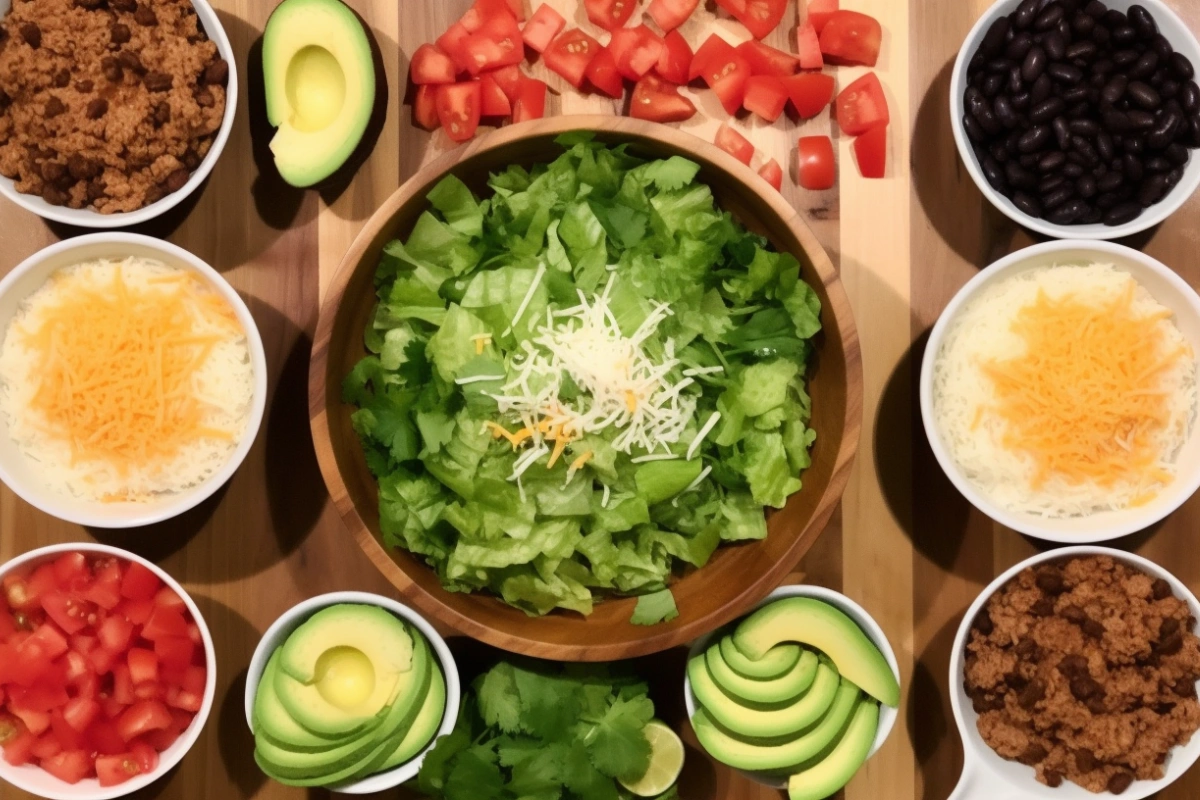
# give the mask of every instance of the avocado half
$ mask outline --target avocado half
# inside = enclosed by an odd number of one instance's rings
[[[283,0],[268,20],[263,39],[263,67],[267,118],[278,130],[269,145],[284,181],[296,187],[309,187],[329,177],[348,161],[367,129],[375,100],[376,78],[370,42],[358,17],[339,0]]]

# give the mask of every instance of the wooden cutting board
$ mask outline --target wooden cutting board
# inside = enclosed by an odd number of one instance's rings
[[[947,110],[950,67],[962,40],[989,0],[844,0],[842,5],[876,15],[885,27],[884,48],[877,70],[887,90],[893,119],[887,179],[861,180],[848,145],[826,115],[803,125],[803,133],[833,133],[842,165],[839,191],[808,193],[794,186],[796,125],[784,119],[772,127],[744,119],[736,125],[789,172],[784,194],[802,211],[839,268],[857,314],[866,371],[866,415],[859,458],[841,511],[794,577],[840,589],[864,605],[886,629],[900,659],[906,689],[904,713],[888,743],[844,793],[851,800],[944,800],[957,781],[962,755],[946,699],[949,648],[962,612],[994,574],[1035,551],[1032,543],[974,513],[945,480],[924,443],[913,389],[925,334],[954,292],[981,267],[1032,240],[984,202],[956,157]],[[307,596],[338,589],[392,590],[351,541],[326,498],[308,434],[306,401],[307,361],[321,292],[364,221],[403,180],[450,145],[443,135],[416,131],[402,102],[409,57],[466,9],[470,0],[350,0],[371,27],[386,64],[389,102],[371,155],[349,184],[326,192],[300,192],[282,185],[270,164],[259,77],[247,65],[258,60],[261,33],[272,4],[259,0],[214,0],[240,61],[243,101],[229,146],[200,195],[142,230],[185,246],[220,270],[246,298],[262,333],[270,367],[271,398],[259,441],[234,480],[211,501],[179,521],[120,535],[62,524],[31,509],[0,487],[0,561],[47,543],[95,539],[145,553],[183,581],[207,618],[220,654],[217,702],[203,737],[179,768],[138,796],[179,800],[305,797],[305,793],[266,780],[254,765],[242,704],[246,666],[260,634],[282,611]],[[1200,588],[1200,504],[1192,502],[1153,532],[1120,543],[1167,565],[1194,588]],[[704,758],[689,734],[688,766],[680,788],[684,800],[770,800],[781,797]],[[1200,200],[1194,200],[1169,223],[1133,241],[1197,284]],[[0,275],[41,247],[81,231],[45,223],[0,200]],[[664,716],[680,722],[682,654],[675,652],[643,662]],[[554,78],[550,113],[621,113],[619,103],[581,96]],[[744,38],[737,23],[717,19],[709,2],[683,30],[694,45],[714,30]],[[695,94],[702,115],[683,127],[711,140],[724,115],[709,92]],[[1195,772],[1161,797],[1179,800],[1200,796],[1200,772]],[[1199,31],[1200,2],[1167,0]],[[800,12],[793,8],[770,42],[784,48]],[[576,23],[584,19],[577,0],[550,0]],[[840,87],[859,76],[862,68],[836,69]],[[1,800],[28,796],[0,784]]]

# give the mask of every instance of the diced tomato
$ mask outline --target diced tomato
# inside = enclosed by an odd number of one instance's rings
[[[467,47],[467,40],[471,33],[461,22],[454,22],[443,35],[436,40],[436,46],[451,58],[459,72],[467,72],[473,57]]]
[[[170,726],[172,718],[166,706],[161,701],[138,701],[127,709],[117,721],[117,730],[120,736],[127,742],[150,731],[165,729]]]
[[[755,152],[753,144],[727,123],[722,125],[719,129],[714,142],[718,147],[749,166]]]
[[[434,45],[426,44],[418,48],[411,59],[410,72],[413,83],[419,85],[455,83],[456,68],[452,59]]]
[[[814,27],[817,33],[821,32],[829,20],[839,8],[839,0],[808,0],[807,9],[807,22]]]
[[[140,771],[144,774],[152,772],[157,768],[159,761],[159,752],[152,746],[143,740],[138,739],[132,742],[130,748],[130,752],[138,764]]]
[[[72,635],[69,640],[69,646],[71,651],[85,656],[98,646],[98,639],[95,635],[81,634]]]
[[[76,551],[67,553],[58,558],[53,564],[54,574],[60,586],[65,589],[76,589],[90,580],[92,576],[86,558],[83,553]]]
[[[135,601],[131,600],[126,600],[113,612],[122,616],[134,625],[144,625],[149,619],[156,605],[152,599]]]
[[[122,579],[121,592],[123,597],[132,600],[148,600],[154,597],[162,585],[161,581],[155,573],[138,562],[130,562]]]
[[[128,703],[124,703],[112,697],[105,696],[99,698],[102,713],[106,719],[115,721],[124,711],[128,707]],[[127,680],[124,685],[129,697],[132,697],[132,689]]]
[[[763,39],[781,23],[789,0],[716,0],[716,4],[727,11],[745,26],[756,39]]]
[[[37,741],[37,736],[28,730],[21,721],[13,717],[0,717],[0,746],[2,746],[5,760],[13,766],[20,766],[29,762],[33,757],[32,750]]]
[[[136,647],[130,649],[127,654],[127,661],[130,673],[130,679],[136,685],[145,682],[158,681],[158,666],[159,658],[156,652]]]
[[[662,123],[684,121],[695,115],[696,109],[693,103],[679,93],[679,87],[661,80],[653,75],[648,75],[635,85],[630,104],[630,117]]]
[[[40,767],[52,775],[69,784],[77,783],[90,775],[92,771],[92,765],[87,753],[82,750],[65,750],[51,758],[43,759],[40,763]]]
[[[512,119],[514,123],[543,118],[545,114],[545,105],[547,90],[547,85],[543,81],[531,78],[523,78],[512,103],[513,107]]]
[[[824,60],[817,31],[810,23],[804,23],[797,28],[797,51],[800,65],[802,69],[809,69],[818,70],[824,68]]]
[[[523,8],[518,0],[511,3],[507,0],[475,0],[474,4],[462,17],[460,21],[467,30],[472,33],[479,31],[500,17],[510,17],[516,21],[523,15]]]
[[[65,678],[70,683],[74,683],[87,674],[92,672],[90,665],[86,656],[71,649],[63,658],[66,668]]]
[[[0,642],[7,640],[10,636],[18,630],[16,619],[13,614],[6,606],[6,604],[1,604],[5,607],[0,607]]]
[[[12,698],[10,698],[8,706],[11,713],[21,721],[26,729],[36,737],[48,730],[50,726],[50,713],[14,706]]]
[[[100,690],[100,678],[95,672],[91,670],[89,665],[89,670],[82,676],[73,683],[76,698],[95,699]]]
[[[587,68],[592,59],[603,49],[598,41],[580,29],[569,29],[557,37],[543,53],[543,59],[548,68],[561,76],[578,89],[583,87]]]
[[[31,610],[38,606],[37,598],[29,596],[28,583],[23,577],[16,574],[9,574],[3,578],[3,586],[5,593],[5,599],[9,607],[14,610]]]
[[[84,733],[100,713],[100,704],[93,699],[83,697],[79,697],[68,701],[62,709],[62,715],[67,724],[77,732]]]
[[[832,142],[828,136],[810,136],[799,139],[798,182],[803,188],[816,191],[831,189],[836,181],[836,169]]]
[[[838,96],[836,112],[839,125],[843,132],[852,136],[861,135],[871,128],[890,122],[890,113],[883,88],[876,75],[872,72],[866,74],[846,87]]]
[[[519,64],[524,58],[524,46],[519,25],[515,17],[506,11],[488,19],[478,31],[468,35],[462,43],[468,55],[467,70],[473,77],[484,71],[498,68],[506,65]]]
[[[134,629],[134,624],[124,617],[115,614],[106,618],[97,631],[97,635],[100,645],[113,653],[123,652],[129,645]]]
[[[835,82],[832,76],[816,73],[806,73],[789,77],[783,80],[784,86],[797,113],[804,119],[814,117],[827,107],[833,99],[835,88]]]
[[[688,82],[693,53],[686,39],[676,30],[672,30],[664,36],[662,53],[655,69],[659,77],[668,82],[681,85]]]
[[[490,71],[486,74],[493,78],[497,84],[511,102],[515,97],[519,88],[520,83],[524,76],[518,65],[509,65],[499,69]]]
[[[195,713],[201,709],[202,703],[202,695],[189,692],[177,686],[168,686],[165,693],[166,703],[171,707]]]
[[[90,665],[97,675],[104,675],[110,672],[120,657],[120,653],[105,647],[97,647],[89,653],[88,657]]]
[[[38,737],[31,749],[32,756],[40,761],[50,758],[63,751],[63,746],[55,734],[49,731]]]
[[[126,752],[126,743],[118,733],[114,722],[107,718],[96,718],[85,732],[85,739],[88,743],[88,749],[103,755],[112,755]]]
[[[147,682],[136,683],[133,688],[133,694],[136,700],[165,700],[167,695],[167,691],[162,685],[155,681],[145,681]]]
[[[566,20],[550,5],[543,3],[537,10],[524,27],[522,34],[525,44],[536,52],[540,53],[544,51],[565,26]]]
[[[136,758],[130,753],[122,753],[114,755],[96,757],[95,769],[100,787],[109,787],[119,785],[141,774],[141,769]]]
[[[40,600],[41,596],[60,587],[54,569],[54,565],[48,563],[38,567],[29,578],[27,585],[29,593],[32,598]]]
[[[124,705],[131,705],[135,699],[132,678],[127,664],[119,662],[113,666],[113,689],[111,695],[113,700]]]
[[[585,9],[589,20],[593,23],[606,30],[612,31],[624,26],[637,7],[638,0],[584,0]]]
[[[178,709],[171,708],[170,712],[172,717],[172,724],[164,730],[149,732],[139,739],[145,741],[157,750],[162,753],[173,744],[176,740],[190,725],[194,717],[194,714]]]
[[[51,714],[51,730],[64,750],[85,749],[86,743],[83,734],[74,728],[66,721],[64,712],[62,708],[56,708]]]
[[[86,604],[63,592],[56,590],[42,596],[41,603],[47,614],[65,633],[69,635],[77,633],[89,624],[88,618],[89,614],[94,615],[94,610]]]
[[[481,94],[481,117],[505,117],[511,114],[511,104],[507,96],[490,73],[484,73],[479,79]]]
[[[180,685],[184,690],[200,695],[203,695],[206,689],[207,681],[207,672],[206,668],[197,666],[189,666],[185,672],[183,680]]]
[[[94,583],[87,588],[83,594],[84,599],[108,611],[115,609],[122,601],[120,593],[120,579],[113,580],[103,577],[97,577]]]
[[[869,129],[854,140],[854,149],[859,165],[861,175],[865,178],[883,178],[886,172],[887,152],[887,124],[880,124]]]
[[[735,48],[717,34],[711,34],[695,53],[689,70],[688,79],[689,83],[724,66],[732,56],[736,55]]]
[[[639,80],[658,64],[663,52],[664,44],[660,37],[643,24],[633,28],[621,28],[613,31],[608,48],[613,55],[619,72],[628,80],[635,82]]]
[[[162,637],[154,642],[154,654],[163,664],[180,667],[186,667],[191,664],[197,646],[187,637]],[[135,676],[135,682],[139,680]]]
[[[24,639],[18,647],[18,656],[39,660],[43,657],[50,660],[57,658],[68,650],[69,644],[64,634],[52,624],[47,622],[41,625],[28,637]]]
[[[880,51],[882,39],[882,27],[875,18],[859,12],[844,10],[838,10],[829,17],[820,34],[820,46],[824,54],[842,64],[863,64],[872,67],[876,65]]]
[[[677,28],[690,18],[699,4],[699,0],[651,0],[647,8],[647,12],[663,32],[670,32]]]
[[[611,97],[618,99],[622,97],[625,89],[624,80],[618,71],[614,57],[608,49],[602,49],[588,65],[585,74],[586,81],[594,88]]]
[[[788,100],[788,94],[785,86],[780,78],[766,75],[750,76],[747,81],[744,102],[744,107],[768,122],[775,122],[782,114]]]
[[[799,65],[796,58],[792,55],[754,40],[748,40],[737,47],[736,51],[749,64],[752,75],[766,75],[778,77],[786,77],[795,73]]]
[[[440,121],[437,115],[436,101],[437,85],[424,85],[418,87],[413,101],[413,109],[412,113],[413,123],[422,129],[428,131],[436,130],[440,125]]]
[[[745,95],[746,83],[750,75],[750,69],[748,63],[735,53],[718,70],[711,70],[703,76],[710,87],[717,96],[726,112],[731,116],[735,115],[742,106]]]
[[[782,168],[778,161],[773,158],[759,170],[759,175],[777,190],[782,190],[783,174]]]
[[[37,712],[49,712],[65,704],[69,698],[62,669],[46,671],[30,688],[12,686],[9,707],[15,712],[19,710],[31,710]]]
[[[203,639],[198,626],[193,622],[188,623],[188,637],[195,645],[199,646],[203,644]]]

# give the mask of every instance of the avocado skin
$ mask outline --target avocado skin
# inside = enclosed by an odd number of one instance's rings
[[[842,737],[827,755],[807,768],[802,768],[790,777],[788,789],[789,800],[821,800],[831,796],[848,784],[867,759],[878,730],[880,706],[868,697],[859,702]]]

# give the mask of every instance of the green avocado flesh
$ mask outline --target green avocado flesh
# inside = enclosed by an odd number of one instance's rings
[[[801,656],[802,651],[798,644],[790,643],[781,644],[767,652],[761,660],[754,661],[748,658],[736,648],[731,635],[725,635],[720,640],[719,645],[722,657],[733,670],[745,677],[762,680],[769,680],[780,677],[795,667]]]
[[[817,666],[815,678],[809,690],[790,703],[774,706],[740,702],[722,689],[713,678],[704,658],[697,656],[689,663],[688,673],[693,693],[713,718],[723,726],[737,735],[754,738],[782,737],[798,733],[818,720],[829,710],[835,699],[839,683],[839,677],[836,671],[825,662]]]
[[[267,118],[278,130],[270,144],[279,173],[291,186],[309,187],[329,177],[348,160],[366,132],[375,101],[376,77],[370,42],[358,17],[339,0],[282,0],[268,20],[263,36],[263,68]]]
[[[811,651],[805,651],[794,667],[779,677],[771,680],[762,680],[747,678],[735,672],[723,657],[719,643],[714,643],[707,650],[705,656],[706,664],[713,679],[724,691],[737,699],[757,703],[781,703],[795,699],[813,685],[818,669],[818,657]]]
[[[429,743],[441,722],[446,703],[445,678],[426,638],[390,613],[378,607],[346,604],[322,609],[302,625],[270,657],[258,686],[253,711],[256,761],[266,774],[285,784],[297,786],[337,786],[404,763]]]
[[[822,752],[844,729],[861,696],[861,691],[852,683],[843,679],[828,712],[817,723],[793,736],[774,739],[746,739],[730,731],[717,722],[706,708],[698,709],[692,720],[696,736],[706,751],[725,764],[740,769],[755,771],[777,771],[789,769],[808,761]]]
[[[773,648],[784,642],[800,643],[821,651],[833,661],[839,673],[861,687],[864,691],[884,704],[893,707],[899,706],[900,687],[887,660],[853,620],[837,609],[822,601],[810,598],[792,597],[776,601],[756,611],[738,625],[733,637],[735,647],[751,660],[760,659]]]
[[[802,769],[791,776],[788,786],[789,800],[821,800],[831,796],[847,785],[867,759],[878,730],[880,709],[874,701],[866,700],[859,703],[844,733],[828,755],[808,768]]]

